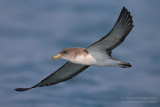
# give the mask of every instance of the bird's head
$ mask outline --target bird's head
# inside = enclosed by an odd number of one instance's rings
[[[52,60],[60,58],[65,59],[69,61],[71,61],[73,58],[78,57],[76,56],[84,53],[84,48],[66,48],[68,49],[61,50],[60,53],[55,56],[51,57],[50,59]]]

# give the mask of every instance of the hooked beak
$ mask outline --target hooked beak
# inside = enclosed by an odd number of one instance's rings
[[[61,54],[57,54],[57,55],[50,58],[50,60],[52,60],[57,59],[62,57],[62,55]]]

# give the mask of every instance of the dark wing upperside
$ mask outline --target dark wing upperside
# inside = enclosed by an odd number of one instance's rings
[[[69,62],[66,63],[60,68],[55,72],[50,75],[39,83],[29,88],[17,88],[14,90],[19,91],[25,91],[33,88],[40,87],[48,86],[57,84],[58,83],[65,81],[69,79],[70,79],[78,74],[84,70],[90,66],[83,65],[77,64],[76,64]]]
[[[124,7],[123,8],[116,23],[110,32],[105,36],[98,41],[94,43],[87,48],[88,51],[99,51],[106,50],[110,51],[117,47],[119,45],[123,42],[125,38],[131,30],[133,27],[133,23],[132,16],[131,16],[129,11]]]

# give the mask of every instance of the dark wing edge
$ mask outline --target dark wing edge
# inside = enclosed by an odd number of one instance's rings
[[[81,72],[89,67],[89,66],[84,65],[76,64],[69,62],[66,63],[56,71],[55,72],[51,74],[39,83],[29,88],[17,88],[14,90],[19,91],[26,91],[32,89],[32,88],[41,87],[47,86],[54,85],[61,82],[68,80],[72,78]]]
[[[102,48],[99,46],[95,46],[100,44],[106,47],[104,48],[109,51],[113,50],[116,47],[121,44],[132,29],[134,27],[132,17],[130,14],[130,12],[124,7],[123,7],[121,12],[114,26],[110,32],[105,36],[98,41],[89,46],[87,49],[90,50],[97,47],[98,48]]]
[[[121,30],[123,35],[121,39],[118,41],[116,41],[118,42],[107,50],[112,50],[123,42],[126,37],[130,32],[134,26],[133,23],[132,16],[131,16],[129,11],[124,7],[123,8],[116,23],[113,28],[109,33],[108,35],[110,35],[113,31],[114,33],[114,29],[116,29],[120,26],[122,26],[120,27],[124,29],[122,29]]]

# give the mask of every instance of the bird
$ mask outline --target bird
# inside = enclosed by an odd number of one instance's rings
[[[113,67],[117,67],[128,68],[132,66],[131,64],[123,61],[121,61],[113,57],[112,56],[112,50],[114,49],[122,43],[126,37],[130,32],[134,26],[133,23],[132,17],[127,9],[128,8],[123,7],[117,20],[115,24],[109,33],[102,38],[96,42],[90,45],[89,47],[85,48],[76,47],[64,49],[59,53],[55,56],[54,56],[49,59],[54,60],[60,58],[67,60],[67,61],[64,65],[54,72],[40,82],[33,86],[28,88],[17,88],[14,90],[19,91],[26,91],[34,88],[48,86],[57,84],[61,82],[63,82],[72,78],[76,76],[80,73],[86,69],[90,66],[98,66]]]

